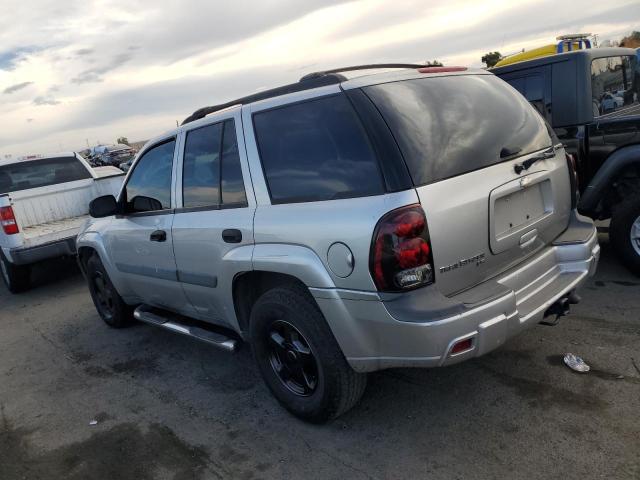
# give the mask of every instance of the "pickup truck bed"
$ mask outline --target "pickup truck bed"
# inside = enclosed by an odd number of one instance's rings
[[[32,188],[24,188],[4,193],[0,191],[0,207],[9,213],[17,226],[18,231],[10,233],[4,232],[0,229],[0,244],[1,252],[0,261],[4,262],[4,273],[10,271],[15,272],[43,259],[74,254],[76,250],[75,238],[79,230],[89,217],[89,204],[94,198],[109,194],[117,194],[124,178],[123,172],[114,167],[100,167],[93,169],[80,157],[68,153],[65,157],[72,161],[74,156],[78,163],[73,167],[85,169],[79,178]],[[11,166],[4,172],[19,182],[34,182],[27,169]],[[11,282],[11,275],[5,274],[5,282]],[[62,175],[67,172],[60,173],[56,171],[56,175]],[[43,175],[42,168],[37,174]],[[10,288],[17,291],[22,288]]]

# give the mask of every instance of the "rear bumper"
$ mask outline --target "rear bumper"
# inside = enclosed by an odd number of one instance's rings
[[[76,240],[75,236],[40,245],[24,248],[3,249],[3,253],[10,262],[17,265],[23,265],[35,263],[46,259],[76,254]]]
[[[589,221],[580,220],[581,232],[571,228],[552,245],[521,265],[499,277],[486,282],[448,299],[440,294],[434,285],[392,298],[382,298],[376,293],[320,289],[311,289],[349,363],[355,370],[364,372],[396,367],[433,367],[453,364],[482,355],[498,347],[525,328],[537,324],[551,305],[582,285],[587,278],[595,273],[600,253],[595,226]],[[451,355],[452,346],[464,339],[471,339],[471,348]]]

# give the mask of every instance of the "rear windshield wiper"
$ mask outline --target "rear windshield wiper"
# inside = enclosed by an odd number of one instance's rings
[[[556,147],[551,147],[536,155],[531,157],[519,164],[514,165],[514,169],[517,175],[521,173],[521,172],[529,169],[532,165],[541,160],[553,158],[555,154]]]

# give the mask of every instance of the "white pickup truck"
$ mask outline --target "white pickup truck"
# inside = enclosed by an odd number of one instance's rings
[[[103,195],[118,194],[125,173],[115,167],[100,167],[93,169],[78,153],[59,153],[25,160],[0,161],[0,270],[4,281],[10,291],[16,293],[29,287],[30,279],[30,268],[33,263],[49,258],[76,254],[75,240],[77,233],[88,217],[90,200]]]

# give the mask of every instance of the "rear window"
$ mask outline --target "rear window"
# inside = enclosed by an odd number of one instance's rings
[[[638,115],[640,111],[638,100],[640,76],[637,57],[628,56],[624,57],[618,56],[595,59],[591,63],[591,72],[592,101],[594,116],[608,116],[613,117],[629,115]]]
[[[492,75],[459,75],[442,77],[430,77],[365,87],[364,91],[378,107],[389,125],[402,151],[415,184],[421,185],[449,178],[496,164],[504,160],[500,155],[503,148],[523,155],[551,146],[551,140],[542,118],[517,91],[500,79]]]
[[[41,187],[91,178],[91,175],[85,166],[75,157],[60,157],[37,160],[32,160],[0,166],[0,193],[12,192]]]
[[[367,136],[346,95],[342,94],[285,106],[254,114],[254,125],[262,163],[273,204],[284,203],[328,200],[380,194],[384,192],[383,182],[375,154]]]

